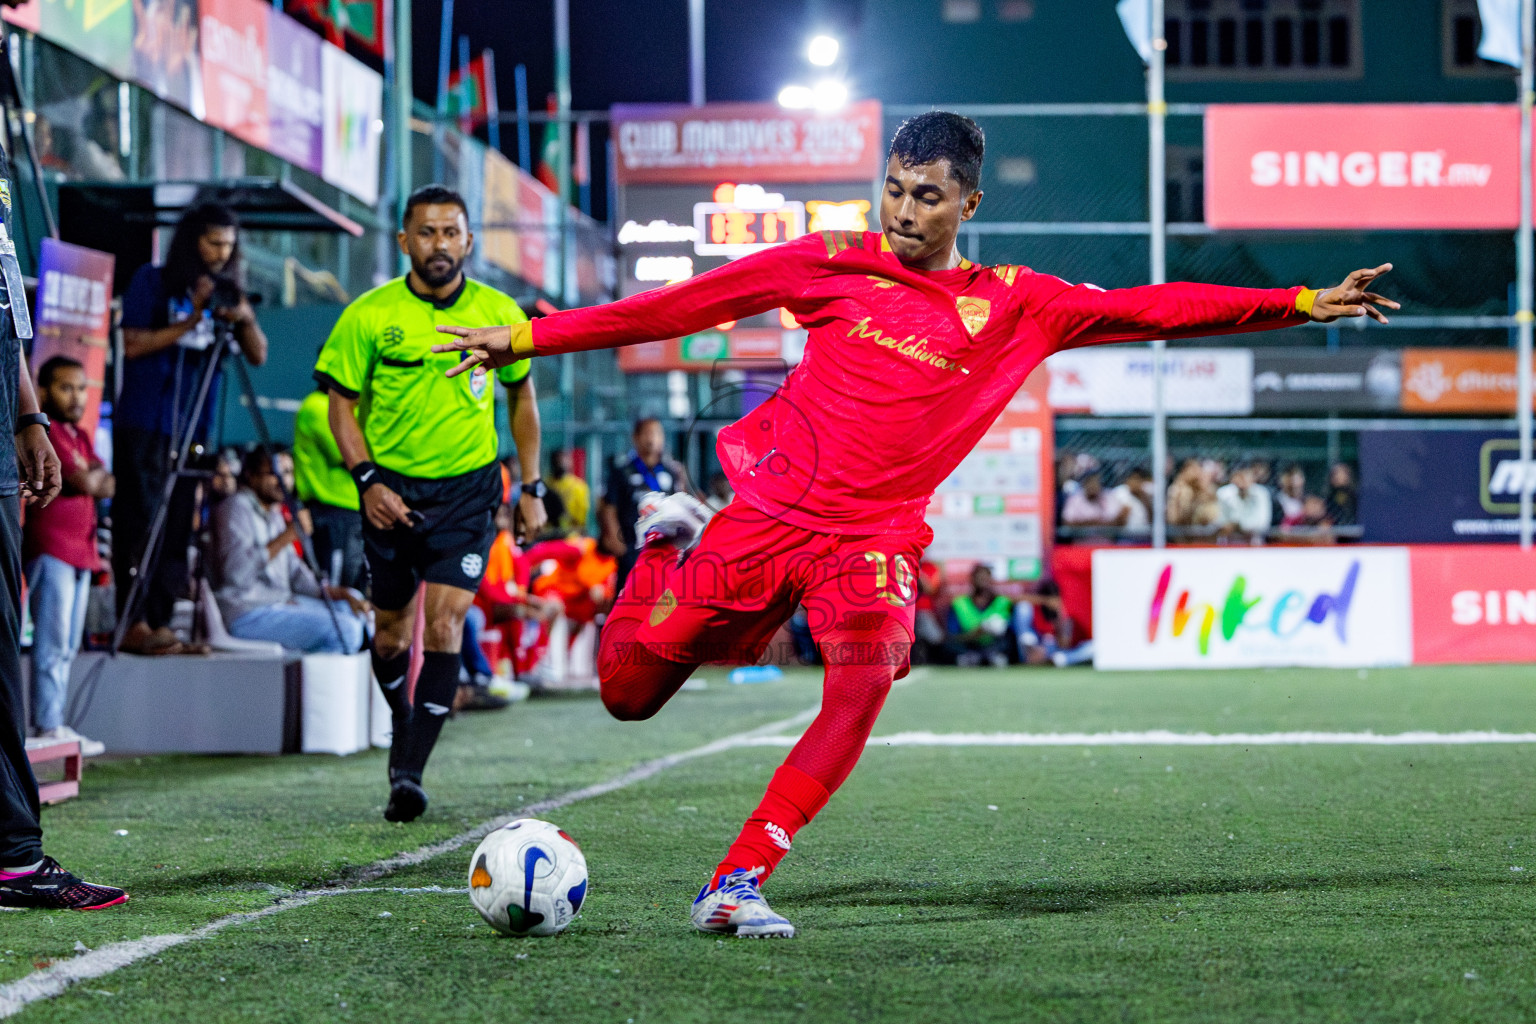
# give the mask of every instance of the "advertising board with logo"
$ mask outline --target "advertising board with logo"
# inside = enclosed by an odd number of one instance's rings
[[[375,203],[379,194],[382,97],[382,76],[335,46],[323,46],[321,57],[323,112],[323,176],[326,181],[343,189],[368,205]]]
[[[1435,543],[1512,541],[1519,535],[1518,508],[1521,479],[1517,436],[1512,432],[1446,430],[1360,431],[1359,438],[1360,483],[1358,517],[1366,541],[1389,543]]]
[[[937,489],[926,519],[935,536],[924,557],[950,569],[955,563],[989,563],[998,579],[1029,580],[1039,577],[1048,559],[1054,509],[1052,467],[1054,419],[1046,398],[1048,385],[1045,372],[1034,372],[968,456]]]
[[[269,140],[269,128],[266,84],[268,23],[271,8],[257,0],[200,0],[201,45],[206,121],[256,146],[266,148]]]
[[[879,102],[865,101],[835,114],[787,111],[774,104],[721,104],[698,108],[646,105],[614,107],[618,191],[617,218],[624,296],[699,275],[734,259],[810,233],[826,230],[866,231],[874,224],[870,188],[884,162]],[[778,358],[796,364],[804,335],[787,311],[775,310],[718,327],[730,337],[729,350],[758,343],[736,337],[737,330],[782,332],[786,342]],[[620,349],[619,366],[627,372],[700,368],[678,341]]]
[[[1337,547],[1312,549],[1236,548],[1145,550],[1101,549],[1093,554],[1093,623],[1096,667],[1104,669],[1211,668],[1278,666],[1359,667],[1407,665],[1412,657],[1408,548]]]
[[[1431,413],[1511,413],[1515,411],[1518,388],[1517,355],[1512,349],[1430,349],[1409,348],[1403,354],[1402,410],[1406,412]]]
[[[88,389],[86,412],[79,425],[88,436],[93,435],[98,421],[111,325],[111,296],[115,260],[114,255],[44,237],[41,244],[36,305],[36,332],[31,359],[34,369],[57,355],[74,359],[84,366]]]
[[[1113,346],[1060,352],[1050,357],[1045,364],[1050,372],[1050,405],[1058,412],[1073,411],[1104,415],[1147,415],[1153,411],[1153,365],[1150,347]],[[1165,409],[1175,414],[1246,415],[1253,411],[1253,352],[1248,349],[1182,349],[1167,349],[1163,358]]]
[[[1217,229],[1512,229],[1518,224],[1519,114],[1515,105],[1417,104],[1284,105],[1278,104],[1211,105],[1205,111],[1205,223]],[[1318,125],[1343,123],[1351,127],[1337,138],[1320,136]]]
[[[1402,383],[1402,359],[1400,351],[1377,349],[1346,349],[1331,352],[1314,349],[1257,349],[1253,349],[1253,409],[1254,414],[1372,412],[1396,411],[1400,404]]]
[[[880,103],[869,99],[830,113],[788,110],[774,104],[711,104],[701,107],[665,105],[618,105],[613,108],[616,176],[620,185],[761,181],[872,181],[886,162]]]
[[[1414,663],[1530,662],[1536,654],[1536,554],[1505,546],[1479,545],[1424,545],[1411,548]]]
[[[324,171],[324,129],[325,111],[321,65],[321,40],[297,22],[276,11],[271,11],[269,27],[269,61],[267,91],[270,119],[269,149],[277,155],[317,175]]]

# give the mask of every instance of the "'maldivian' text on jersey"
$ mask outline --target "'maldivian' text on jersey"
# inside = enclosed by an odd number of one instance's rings
[[[1089,344],[1258,331],[1303,323],[1309,318],[1296,305],[1302,288],[1262,290],[1179,283],[1108,291],[1011,266],[981,267],[964,260],[957,269],[924,273],[901,265],[880,233],[822,232],[776,246],[691,279],[605,305],[556,313],[531,325],[535,355],[542,355],[677,337],[783,306],[810,332],[803,360],[771,399],[720,433],[716,450],[737,494],[756,508],[793,525],[822,532],[857,534],[920,530],[931,495],[980,439],[1035,367],[1055,351]]]
[[[489,375],[466,373],[450,379],[444,375],[460,358],[453,354],[433,354],[430,347],[443,339],[434,329],[439,325],[475,327],[526,322],[527,318],[513,298],[468,278],[458,292],[439,301],[417,296],[400,277],[361,295],[345,309],[322,350],[314,373],[317,380],[347,397],[359,400],[359,417],[373,462],[397,473],[421,479],[445,479],[480,469],[498,458],[498,437],[494,416],[494,389]],[[497,380],[506,385],[518,384],[529,374],[530,362],[523,360],[497,371]]]

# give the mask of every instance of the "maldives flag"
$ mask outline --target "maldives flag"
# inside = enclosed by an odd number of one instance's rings
[[[386,0],[292,0],[284,12],[306,19],[320,29],[325,38],[334,45],[344,48],[346,36],[350,36],[370,52],[384,58],[384,24]]]
[[[540,154],[535,171],[535,177],[552,192],[560,194],[558,171],[560,160],[559,126],[557,121],[551,120],[546,123]],[[559,113],[555,94],[550,94],[547,101],[547,112],[552,115]]]
[[[490,84],[492,72],[489,65],[488,51],[451,73],[449,79],[449,113],[458,119],[462,128],[467,132],[487,122],[492,113],[490,98],[493,94]]]

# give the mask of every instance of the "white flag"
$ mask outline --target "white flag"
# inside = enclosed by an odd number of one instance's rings
[[[1119,0],[1116,9],[1128,38],[1145,63],[1150,63],[1152,52],[1151,6],[1149,0]]]
[[[1518,67],[1522,64],[1522,52],[1520,22],[1521,0],[1477,0],[1482,27],[1482,37],[1477,53],[1483,59],[1507,64]]]

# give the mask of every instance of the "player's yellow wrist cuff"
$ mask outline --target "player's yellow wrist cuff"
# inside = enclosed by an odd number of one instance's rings
[[[1312,289],[1302,288],[1295,298],[1295,308],[1300,313],[1310,317],[1317,297],[1320,293],[1321,289]]]
[[[531,357],[535,354],[531,321],[517,324],[510,325],[510,351],[515,361]]]

